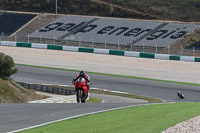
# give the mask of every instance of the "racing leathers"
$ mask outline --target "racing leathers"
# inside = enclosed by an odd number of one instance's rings
[[[85,73],[83,75],[79,73],[74,77],[74,80],[73,78],[72,82],[74,85],[75,83],[80,77],[84,78],[87,82],[86,81],[86,85],[88,89],[88,90],[83,92],[87,95],[91,84],[90,77],[90,76]]]

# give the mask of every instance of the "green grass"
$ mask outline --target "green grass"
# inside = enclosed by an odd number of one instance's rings
[[[16,89],[9,85],[9,81],[3,80],[0,78],[0,103],[8,103],[13,102],[11,103],[19,102],[23,102],[23,99],[22,99],[14,93],[14,89],[15,91]]]
[[[90,97],[89,100],[85,101],[88,103],[100,103],[104,100],[103,99],[92,97]]]
[[[103,75],[108,76],[118,77],[127,78],[136,79],[147,80],[160,82],[171,83],[179,84],[188,85],[196,86],[200,86],[200,84],[196,83],[181,82],[175,81],[164,80],[156,79],[142,77],[130,76],[123,75],[113,74],[103,73],[95,72],[91,72],[85,71],[89,74]],[[23,64],[17,64],[15,65],[22,66],[32,67],[41,68],[47,69],[60,70],[67,71],[76,72],[80,72],[80,70],[67,69],[61,68],[50,67],[42,66],[29,65]]]
[[[134,94],[125,94],[121,93],[111,92],[107,91],[99,90],[90,89],[90,93],[100,94],[107,95],[111,95],[116,96],[129,98],[140,99],[145,100],[151,103],[157,103],[164,102],[162,100],[158,99],[145,96],[138,95]]]
[[[40,127],[20,132],[23,133],[53,133],[57,132],[62,133],[81,133],[79,132],[86,133],[158,133],[176,124],[188,119],[196,116],[200,114],[200,103],[175,103],[171,104],[160,104],[143,106],[131,107],[118,110],[101,113],[93,115],[90,115],[72,119],[59,122]]]

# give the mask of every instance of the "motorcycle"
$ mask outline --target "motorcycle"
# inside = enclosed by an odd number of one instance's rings
[[[84,78],[80,77],[81,78],[77,79],[78,80],[74,83],[75,87],[77,102],[78,103],[85,103],[88,96],[88,88],[89,84],[87,82]]]
[[[178,90],[177,95],[180,99],[185,99],[185,98],[184,94],[180,91],[179,92]]]

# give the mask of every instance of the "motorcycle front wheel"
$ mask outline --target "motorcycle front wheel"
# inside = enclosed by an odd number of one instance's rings
[[[83,94],[83,91],[81,89],[77,89],[76,92],[77,103],[81,103],[81,99]]]

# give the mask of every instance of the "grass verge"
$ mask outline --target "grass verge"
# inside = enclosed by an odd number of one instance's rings
[[[145,100],[151,103],[158,103],[163,102],[162,100],[158,99],[145,96],[134,94],[117,93],[115,92],[105,91],[102,89],[103,90],[99,89],[101,90],[95,89],[90,89],[89,92],[90,93],[98,94],[109,95],[117,96],[122,97],[129,98],[140,99]],[[50,85],[51,86],[64,89],[73,90],[74,90],[74,87],[72,86],[64,86]]]
[[[119,93],[106,91],[100,90],[96,90],[90,89],[90,93],[101,94],[106,95],[110,95],[124,97],[129,98],[140,99],[145,100],[151,103],[157,103],[164,102],[162,100],[154,98],[144,96],[133,94],[129,94]]]
[[[104,100],[103,99],[92,97],[90,97],[88,101],[87,99],[87,103],[100,103]]]
[[[179,84],[188,85],[196,86],[200,86],[200,84],[194,83],[183,82],[173,81],[165,80],[155,79],[142,77],[130,76],[123,75],[113,74],[102,73],[96,72],[91,72],[85,71],[89,74],[103,75],[108,76],[118,77],[127,78],[136,79],[147,80],[160,82],[171,83]],[[22,66],[31,67],[42,68],[47,69],[60,70],[74,72],[81,72],[78,70],[69,69],[59,68],[50,67],[42,66],[29,65],[23,64],[17,64],[15,65]]]
[[[63,133],[67,132],[74,133],[81,133],[79,132],[88,133],[101,133],[99,132],[109,133],[158,133],[176,124],[196,116],[200,114],[199,109],[200,111],[200,103],[175,103],[171,104],[159,104],[143,106],[132,107],[101,113],[93,115],[90,115],[72,119],[59,122],[40,127],[20,132],[21,133],[52,133],[56,132]]]

